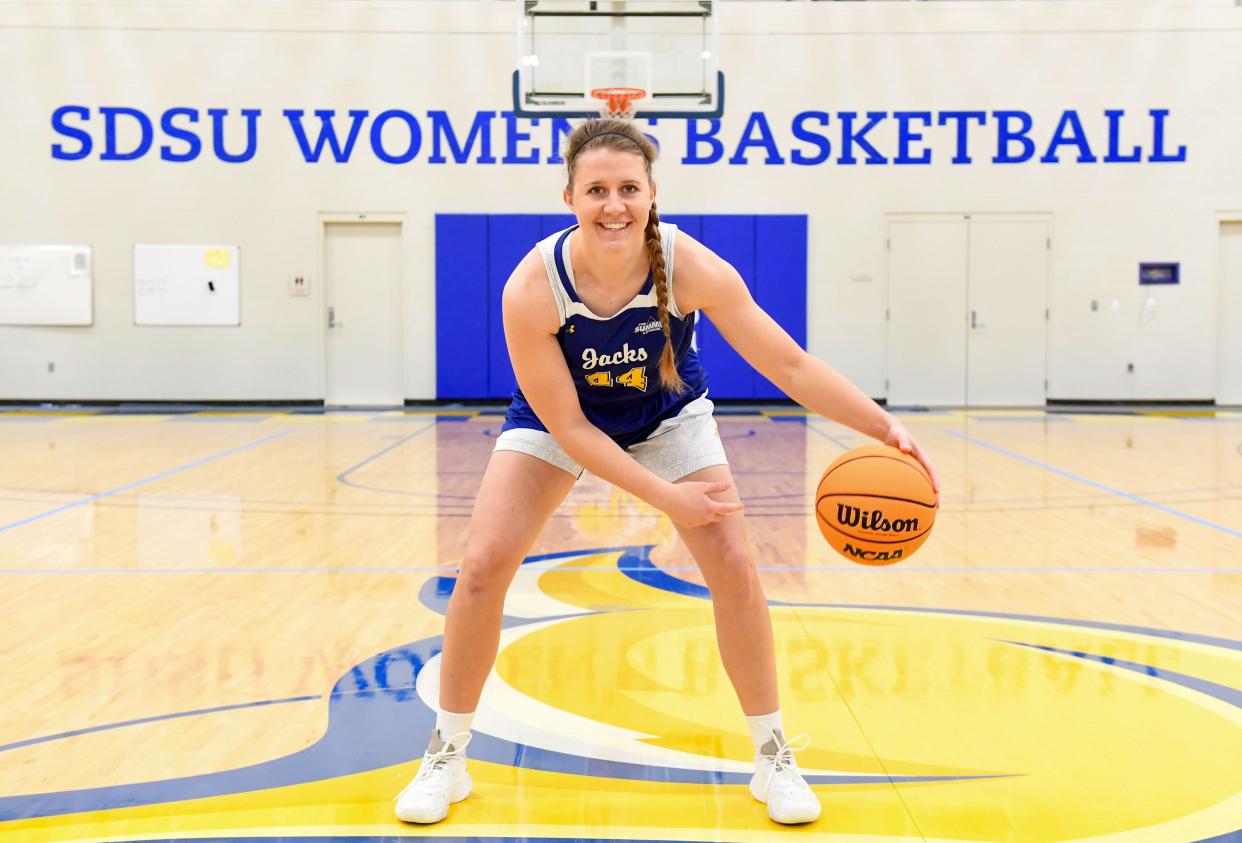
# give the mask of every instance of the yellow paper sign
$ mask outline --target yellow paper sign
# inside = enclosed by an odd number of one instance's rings
[[[231,263],[231,256],[229,251],[225,249],[208,249],[205,254],[205,266],[209,269],[226,269],[230,267]]]

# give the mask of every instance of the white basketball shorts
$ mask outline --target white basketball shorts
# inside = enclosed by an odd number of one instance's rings
[[[662,421],[648,438],[631,446],[627,452],[651,472],[670,482],[675,482],[706,467],[728,464],[713,413],[714,404],[704,395],[688,403],[678,415]],[[514,428],[501,433],[493,450],[517,451],[536,457],[577,477],[584,471],[546,431],[522,428]]]

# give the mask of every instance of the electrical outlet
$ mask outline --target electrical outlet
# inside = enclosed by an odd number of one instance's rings
[[[305,276],[299,275],[290,277],[289,286],[289,294],[292,296],[309,296],[309,279]]]

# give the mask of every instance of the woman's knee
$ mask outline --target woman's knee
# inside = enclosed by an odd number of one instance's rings
[[[513,559],[511,554],[498,545],[486,546],[468,547],[454,591],[473,598],[502,598],[508,588],[520,560]]]
[[[744,544],[740,546],[726,546],[712,564],[713,569],[708,584],[714,598],[725,598],[733,600],[747,600],[753,598],[756,593],[762,594],[762,587],[755,569],[752,563],[748,548]]]

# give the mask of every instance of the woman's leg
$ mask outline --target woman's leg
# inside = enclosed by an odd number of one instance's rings
[[[754,798],[766,804],[769,817],[776,822],[794,824],[815,821],[821,814],[820,802],[798,771],[793,756],[800,744],[787,742],[780,727],[779,701],[772,627],[766,599],[750,555],[749,542],[742,515],[734,515],[723,521],[697,528],[677,528],[701,570],[712,596],[718,643],[722,660],[748,720],[756,753],[756,769],[749,786]],[[704,469],[682,479],[686,481],[732,481],[731,473],[725,464]],[[715,497],[732,502],[740,499],[733,486]]]
[[[407,822],[434,823],[446,818],[450,805],[466,798],[472,787],[464,752],[469,743],[470,721],[497,653],[505,593],[516,571],[541,529],[574,484],[575,476],[540,459],[516,451],[495,450],[484,473],[468,529],[465,557],[448,607],[440,676],[440,712],[422,764],[412,782],[396,797],[396,817]]]
[[[746,715],[752,716],[774,712],[780,709],[772,629],[766,598],[750,555],[749,541],[742,515],[738,514],[719,522],[695,528],[677,527],[678,532],[698,565],[711,592],[718,644],[723,664]],[[717,465],[696,472],[679,481],[733,481],[728,465]],[[732,485],[728,491],[712,496],[721,501],[739,501],[737,491]]]
[[[542,460],[523,453],[501,450],[493,453],[484,474],[468,528],[465,558],[447,610],[440,678],[440,707],[449,712],[475,712],[484,683],[496,659],[505,594],[520,564],[550,516],[562,502],[575,482],[575,476]]]

